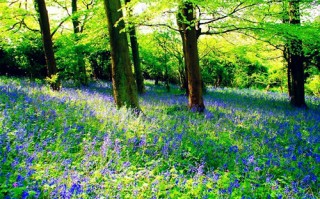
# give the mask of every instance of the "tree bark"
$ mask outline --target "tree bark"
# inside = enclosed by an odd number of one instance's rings
[[[289,40],[288,57],[288,69],[291,74],[290,82],[288,87],[291,88],[290,96],[291,100],[290,102],[293,106],[298,107],[306,107],[305,99],[304,84],[304,68],[303,61],[304,59],[301,39],[297,38],[294,38]],[[289,2],[289,23],[296,26],[301,26],[300,17],[299,1],[294,0]]]
[[[113,90],[115,102],[118,107],[126,106],[126,107],[135,109],[140,111],[138,101],[137,90],[132,71],[130,60],[128,43],[127,34],[123,31],[125,28],[125,24],[122,19],[123,15],[122,13],[120,0],[104,0],[105,9],[107,17],[108,23],[108,27],[110,39],[111,52],[112,68],[112,74]]]
[[[51,88],[56,91],[60,90],[60,83],[58,79],[54,80],[56,78],[53,76],[57,75],[57,69],[56,62],[53,49],[53,45],[51,36],[49,20],[45,2],[44,0],[35,0],[35,7],[38,14],[38,18],[40,26],[42,36],[43,44],[45,55],[47,67],[47,74],[49,78],[50,80],[51,78],[50,84]]]
[[[182,23],[184,19],[182,15],[181,9],[177,15],[177,23],[179,28],[179,32],[182,40],[183,53],[184,59],[183,57],[184,63],[184,78],[182,84],[182,85],[186,92],[186,95],[189,96],[188,79],[188,72],[186,60],[186,46],[184,36],[184,30],[183,23]]]
[[[80,23],[78,19],[79,17],[77,15],[77,0],[72,0],[72,22],[75,35],[76,34],[80,32]]]
[[[134,24],[130,23],[129,26],[129,32],[131,47],[132,54],[133,60],[134,69],[135,73],[135,77],[137,86],[137,89],[139,94],[143,94],[145,92],[144,79],[142,74],[140,57],[139,54],[139,46],[136,35],[136,30]],[[126,4],[130,2],[130,0],[125,0]],[[131,10],[130,11],[129,9],[128,14],[131,15]]]
[[[284,44],[284,49],[283,54],[285,62],[286,60],[287,66],[287,76],[288,94],[290,98],[292,94],[291,79],[291,68],[292,62],[289,60],[291,60],[289,56],[289,41],[286,41],[285,46]],[[288,3],[287,5],[287,2],[283,2],[283,13],[284,11],[283,18],[283,23],[285,24],[289,24]]]
[[[203,112],[205,108],[203,100],[202,82],[201,78],[199,61],[198,46],[197,47],[198,34],[195,25],[194,5],[189,2],[184,2],[181,8],[182,19],[183,41],[185,49],[184,51],[185,55],[185,61],[187,69],[188,87],[189,92],[188,99],[188,105],[191,110],[199,112]]]

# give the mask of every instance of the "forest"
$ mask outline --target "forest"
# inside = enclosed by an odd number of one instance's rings
[[[0,0],[0,198],[10,199],[21,198],[183,198],[304,198],[317,199],[320,195],[320,0],[245,0],[241,1],[181,0]]]

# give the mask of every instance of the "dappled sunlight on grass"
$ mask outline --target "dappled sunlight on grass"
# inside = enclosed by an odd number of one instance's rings
[[[145,115],[138,116],[123,108],[118,110],[115,106],[111,94],[111,84],[102,82],[95,83],[85,88],[63,88],[61,92],[54,92],[42,85],[19,79],[11,79],[0,77],[0,151],[1,155],[0,166],[0,198],[8,197],[13,198],[132,198],[246,198],[250,197],[257,198],[278,197],[285,196],[289,198],[319,198],[320,150],[320,106],[319,98],[307,97],[309,110],[291,108],[286,96],[278,93],[268,93],[251,90],[221,89],[210,89],[204,97],[207,109],[204,114],[193,113],[187,110],[187,98],[174,86],[171,93],[166,93],[164,87],[148,85],[146,94],[140,97],[140,103]]]

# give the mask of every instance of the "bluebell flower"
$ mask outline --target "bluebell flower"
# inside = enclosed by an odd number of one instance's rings
[[[213,179],[215,182],[219,180],[220,175],[216,173],[213,173]]]
[[[266,183],[270,183],[271,182],[271,178],[269,177],[266,178]]]
[[[20,175],[18,175],[16,179],[16,183],[17,182],[19,186],[23,186],[24,177],[23,177]]]
[[[254,157],[255,159],[254,155],[251,155],[248,159],[248,164],[253,164],[255,162]]]
[[[197,175],[202,175],[203,173],[204,164],[202,162],[202,165],[201,163],[197,169]]]
[[[262,169],[260,167],[256,167],[255,166],[254,171],[260,171]]]
[[[238,146],[231,146],[229,149],[230,153],[231,152],[237,153],[238,151]]]
[[[127,168],[128,167],[132,164],[128,161],[123,163],[123,167]]]
[[[144,136],[142,136],[139,143],[139,147],[142,147],[146,145],[146,137]]]
[[[313,154],[314,158],[316,162],[316,163],[320,163],[320,155],[318,154]]]
[[[22,193],[21,199],[27,199],[29,195],[28,191],[24,190]]]
[[[72,184],[71,189],[70,187],[69,192],[72,196],[74,193],[77,195],[82,193],[83,191],[81,185],[77,183],[73,183],[75,184]]]

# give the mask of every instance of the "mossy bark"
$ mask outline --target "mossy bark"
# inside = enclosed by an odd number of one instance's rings
[[[127,36],[125,30],[125,24],[122,19],[123,15],[122,13],[120,0],[104,0],[105,9],[107,17],[108,23],[108,27],[110,39],[111,52],[112,68],[112,73],[113,91],[115,102],[118,107],[126,106],[133,109],[140,110],[138,102],[136,83],[135,83],[131,66]]]

